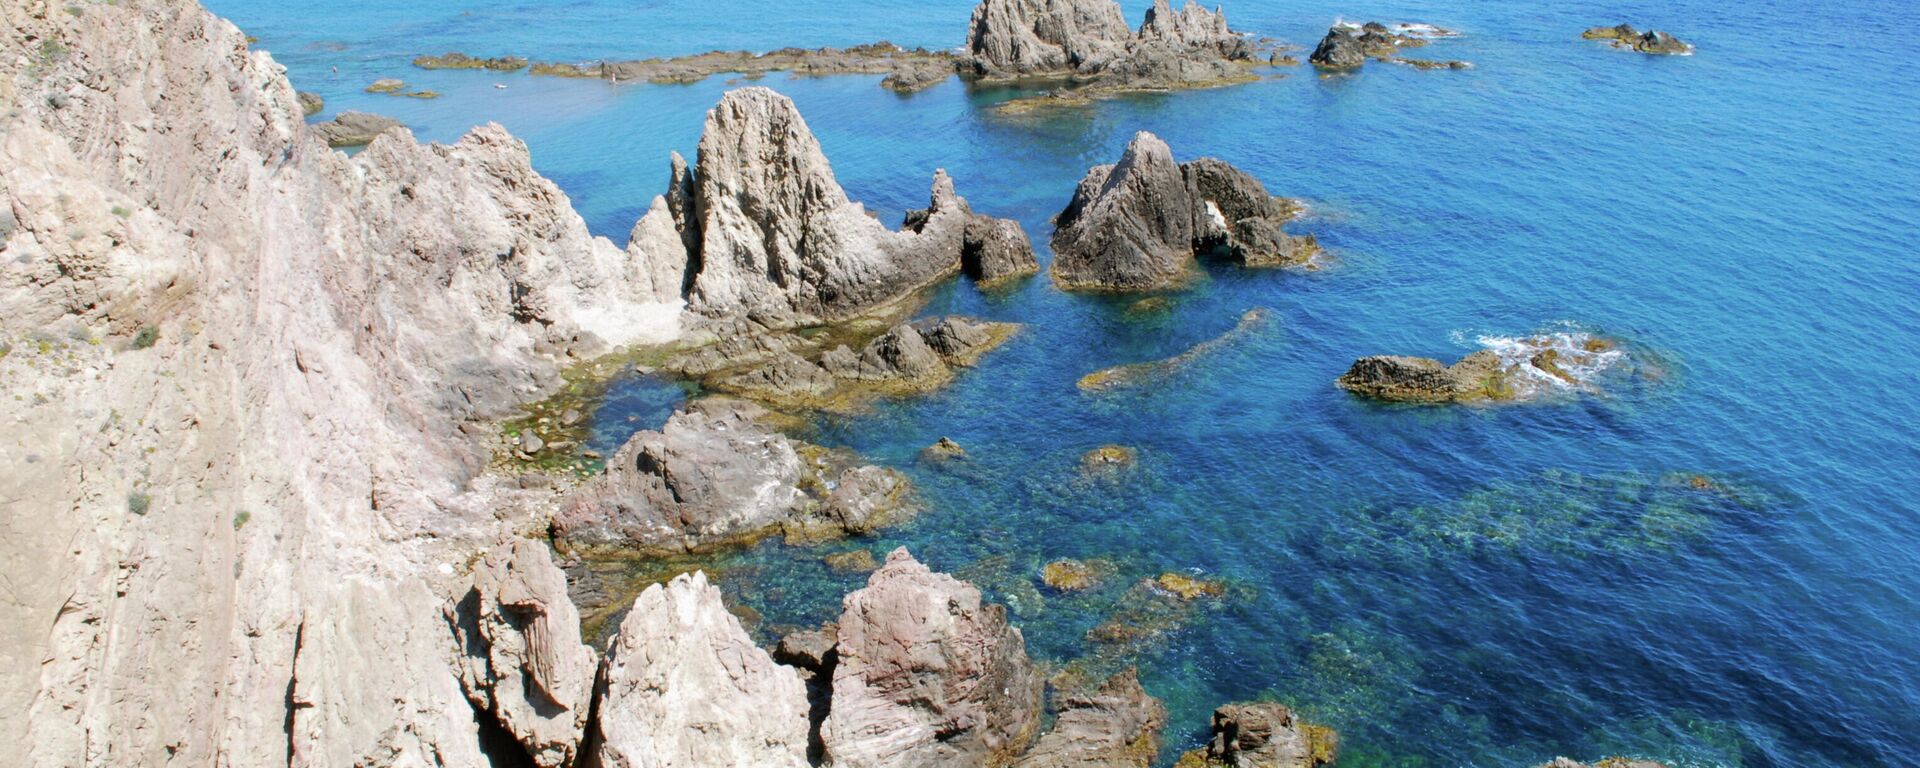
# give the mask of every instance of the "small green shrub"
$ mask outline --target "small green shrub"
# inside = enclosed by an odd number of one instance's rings
[[[233,519],[233,527],[236,531],[245,526],[250,519],[250,511],[246,510],[242,510],[235,515]]]
[[[144,516],[150,508],[151,502],[151,496],[144,491],[136,490],[129,493],[127,500],[128,511],[134,514]]]
[[[131,215],[131,211],[123,206],[115,206],[111,208],[111,213],[116,216],[122,218],[126,218]]]
[[[156,326],[144,326],[136,333],[130,345],[131,349],[142,350],[152,347],[158,340],[160,334]]]

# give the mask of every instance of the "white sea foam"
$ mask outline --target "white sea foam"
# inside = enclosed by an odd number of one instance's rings
[[[1391,33],[1428,40],[1460,36],[1460,32],[1429,24],[1421,23],[1383,23]],[[1337,17],[1332,27],[1356,33],[1361,32],[1365,23],[1351,21]]]
[[[1494,352],[1508,369],[1514,372],[1519,383],[1530,384],[1539,392],[1569,390],[1596,391],[1599,376],[1626,359],[1626,353],[1620,346],[1584,331],[1569,330],[1539,333],[1525,336],[1478,335],[1474,340],[1479,346]],[[1551,365],[1560,373],[1532,364],[1536,357],[1550,350],[1554,353]]]

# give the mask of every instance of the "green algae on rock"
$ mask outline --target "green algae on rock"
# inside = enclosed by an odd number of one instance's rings
[[[449,52],[440,56],[428,55],[418,56],[411,61],[414,66],[424,69],[479,69],[508,72],[527,68],[530,64],[527,58],[516,56],[508,56],[488,58],[475,57],[461,52]]]

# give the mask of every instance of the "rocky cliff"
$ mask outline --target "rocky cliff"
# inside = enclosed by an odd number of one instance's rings
[[[24,765],[478,764],[480,731],[441,606],[459,592],[463,563],[522,515],[518,493],[476,477],[487,454],[470,426],[551,388],[561,362],[612,345],[677,336],[678,296],[657,294],[618,247],[591,236],[560,190],[531,170],[525,145],[490,125],[449,146],[425,146],[392,129],[353,159],[333,151],[303,123],[303,107],[278,64],[247,47],[243,33],[188,1],[136,0],[75,6],[13,0],[0,4],[0,224],[0,386],[22,397],[0,401],[0,551],[8,588],[0,610],[0,735]]]

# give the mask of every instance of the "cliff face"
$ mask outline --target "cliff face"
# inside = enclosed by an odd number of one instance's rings
[[[295,92],[267,54],[248,51],[242,33],[188,1],[140,0],[78,6],[11,0],[0,4],[0,236],[0,386],[23,397],[0,399],[0,562],[9,586],[0,605],[0,736],[32,765],[472,764],[480,761],[474,713],[461,690],[441,609],[456,564],[519,514],[516,493],[470,482],[484,456],[461,426],[545,391],[565,357],[615,343],[672,338],[678,331],[676,297],[656,292],[618,247],[591,237],[558,188],[531,171],[525,146],[491,125],[450,146],[424,146],[391,131],[354,159],[329,150],[306,128]]]

